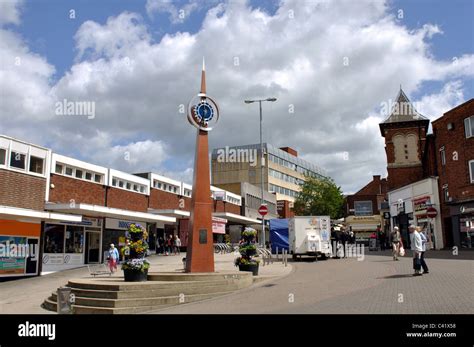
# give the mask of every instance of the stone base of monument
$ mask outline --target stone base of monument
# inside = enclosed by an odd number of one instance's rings
[[[71,288],[71,294],[74,294],[74,302],[72,306],[72,312],[76,314],[120,314],[141,313],[167,307],[211,298],[231,293],[249,286],[253,283],[252,273],[248,272],[185,273],[157,273],[149,272],[147,282],[125,282],[120,278],[86,278],[69,280],[67,286]],[[52,311],[57,311],[57,293],[55,292],[42,304],[43,308]]]

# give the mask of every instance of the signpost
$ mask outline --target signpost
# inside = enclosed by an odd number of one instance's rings
[[[262,240],[261,244],[265,249],[265,218],[264,218],[267,213],[268,215],[268,208],[266,205],[262,204],[259,208],[258,211],[259,213],[262,217]]]

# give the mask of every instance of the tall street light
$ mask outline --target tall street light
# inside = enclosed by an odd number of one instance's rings
[[[262,113],[262,102],[268,101],[269,102],[274,102],[278,99],[274,98],[266,98],[268,99],[263,99],[247,100],[243,101],[247,104],[250,104],[256,102],[260,103],[259,104],[260,118],[260,138],[261,160],[261,205],[264,205],[264,163],[263,159],[264,153],[263,149],[262,130],[262,124],[263,120]],[[261,244],[264,248],[265,246],[265,218],[263,214],[262,216],[262,239]]]

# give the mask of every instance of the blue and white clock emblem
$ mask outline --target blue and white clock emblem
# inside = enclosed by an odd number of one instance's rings
[[[214,110],[212,106],[206,101],[208,100],[202,100],[200,103],[194,106],[194,114],[198,121],[201,122],[205,122],[207,123],[212,120],[212,119],[214,115]]]

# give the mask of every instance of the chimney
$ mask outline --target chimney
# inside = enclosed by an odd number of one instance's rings
[[[290,147],[280,147],[279,149],[284,151],[296,157],[298,156],[298,155],[297,151]]]

